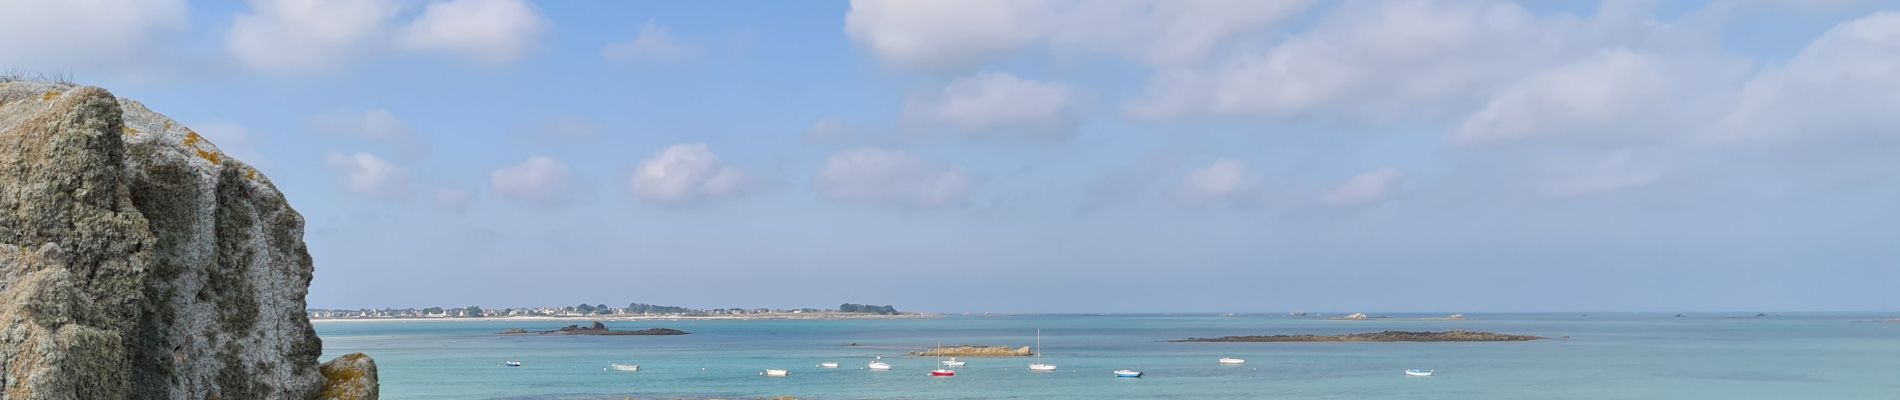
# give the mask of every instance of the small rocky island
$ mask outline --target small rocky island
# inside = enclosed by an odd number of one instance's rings
[[[502,335],[584,335],[607,336],[664,336],[689,334],[688,332],[667,328],[654,328],[638,330],[614,330],[607,328],[602,322],[596,321],[586,328],[579,325],[569,325],[555,330],[535,331],[530,331],[520,328],[514,328],[501,332]]]
[[[1546,339],[1538,336],[1455,330],[1442,332],[1390,331],[1366,333],[1331,335],[1314,335],[1310,334],[1257,336],[1230,336],[1215,338],[1189,338],[1170,342],[1245,342],[1249,343],[1260,342],[1489,342],[1528,341]]]
[[[962,345],[960,346],[940,346],[917,352],[911,352],[909,355],[931,357],[1027,357],[1036,355],[1029,346],[1014,348],[1003,346],[984,346]]]

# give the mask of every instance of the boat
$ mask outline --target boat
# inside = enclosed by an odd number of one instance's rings
[[[965,366],[967,362],[956,360],[954,357],[947,360],[940,361],[942,365],[950,367],[958,367]]]
[[[930,376],[941,377],[946,377],[955,376],[956,372],[953,370],[945,368],[940,368],[930,372]]]
[[[1409,369],[1404,372],[1408,376],[1424,377],[1433,376],[1436,370],[1429,370]]]
[[[782,369],[766,369],[762,374],[769,377],[784,377],[789,375],[789,371]]]
[[[891,365],[882,361],[881,360],[881,356],[878,356],[871,362],[867,365],[867,369],[874,370],[888,370],[893,369]]]
[[[1218,360],[1218,364],[1229,365],[1239,365],[1245,363],[1245,359],[1227,357],[1223,357]]]
[[[610,364],[609,369],[619,371],[632,372],[636,372],[640,369],[638,364],[632,365],[619,364]]]
[[[822,368],[838,368],[840,363],[834,362],[822,362],[817,365],[817,367]]]
[[[521,367],[522,363],[518,361],[505,361],[503,365],[507,367]]]
[[[1139,378],[1143,376],[1142,372],[1124,369],[1114,371],[1115,376],[1119,378]]]
[[[1039,328],[1036,332],[1037,335],[1035,351],[1037,359],[1035,363],[1030,364],[1028,367],[1030,371],[1053,371],[1057,369],[1057,366],[1043,363],[1042,358],[1043,349],[1041,345],[1040,334]]]

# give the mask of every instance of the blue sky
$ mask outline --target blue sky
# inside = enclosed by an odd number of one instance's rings
[[[706,307],[805,307],[860,302],[936,311],[1181,311],[1900,310],[1900,103],[1900,2],[1386,2],[1052,1],[687,3],[491,0],[182,2],[29,0],[0,3],[0,36],[25,39],[0,43],[0,67],[61,73],[142,101],[200,131],[226,152],[260,166],[303,214],[317,270],[308,301],[312,307],[509,306],[641,302]]]

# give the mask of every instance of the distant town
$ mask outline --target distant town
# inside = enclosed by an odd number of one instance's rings
[[[733,318],[756,319],[822,319],[922,317],[928,314],[899,311],[890,305],[874,305],[846,303],[835,309],[801,308],[793,309],[758,308],[719,308],[703,309],[635,303],[622,307],[615,307],[602,304],[583,304],[561,307],[481,308],[477,306],[449,307],[362,309],[307,309],[307,315],[314,320],[365,319],[436,319],[459,318],[587,318],[610,319],[666,318]]]

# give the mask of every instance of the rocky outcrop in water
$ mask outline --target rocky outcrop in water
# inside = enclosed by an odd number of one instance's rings
[[[1546,338],[1537,336],[1505,334],[1499,333],[1453,330],[1441,332],[1389,331],[1384,332],[1331,335],[1314,335],[1310,334],[1258,336],[1230,336],[1214,338],[1191,338],[1171,342],[1485,342],[1541,340]]]
[[[1031,348],[1027,346],[1016,348],[1005,346],[983,346],[964,345],[960,346],[946,346],[936,347],[917,352],[909,353],[914,356],[941,357],[1027,357],[1035,355]]]
[[[0,81],[0,322],[0,399],[311,399],[325,388],[317,362],[322,348],[305,314],[305,297],[314,267],[302,240],[303,219],[255,168],[227,156],[198,134],[134,101],[116,98],[103,89],[66,84]]]
[[[610,329],[601,322],[595,321],[590,326],[570,325],[554,330],[530,331],[520,328],[511,328],[500,333],[504,335],[586,335],[609,336],[655,336],[688,335],[688,332],[667,328],[653,328],[638,330],[616,330]]]

